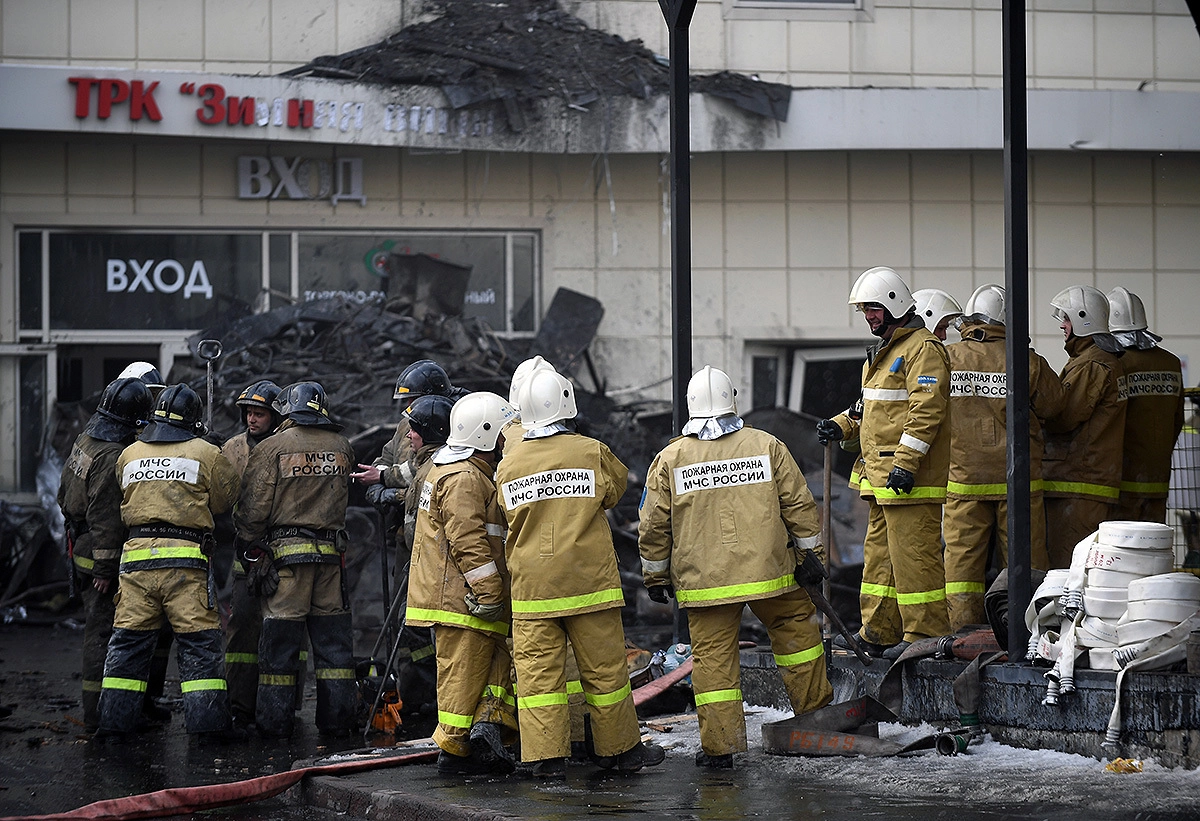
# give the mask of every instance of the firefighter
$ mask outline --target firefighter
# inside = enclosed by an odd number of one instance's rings
[[[856,305],[879,342],[869,347],[863,370],[861,404],[817,424],[820,443],[859,438],[863,461],[859,491],[870,507],[867,532],[864,538],[864,568],[860,599],[862,620],[859,636],[867,652],[893,660],[915,639],[946,634],[948,629],[941,536],[941,512],[945,500],[950,446],[949,401],[949,363],[945,348],[915,314],[915,302],[906,284],[891,268],[877,267],[860,274],[851,291],[848,303]],[[839,636],[834,645],[844,646]]]
[[[1007,566],[1007,401],[1005,295],[1003,287],[992,284],[980,286],[969,298],[959,331],[962,341],[946,346],[950,361],[951,452],[947,496],[943,523],[947,601],[951,629],[986,622],[984,599],[990,548],[993,538],[1001,567]],[[1044,358],[1031,349],[1029,355],[1030,550],[1032,568],[1044,571],[1050,567],[1046,547],[1044,498],[1042,493],[1043,421],[1060,410],[1064,396],[1061,380]]]
[[[158,368],[148,362],[142,361],[136,361],[131,363],[123,369],[117,378],[125,378],[130,377],[139,379],[150,389],[152,398],[156,400],[160,392],[166,387]]]
[[[355,462],[353,449],[330,417],[324,390],[319,383],[305,380],[281,389],[272,407],[283,419],[274,435],[257,445],[250,455],[234,520],[248,567],[248,582],[261,597],[263,619],[258,649],[259,677],[254,721],[261,736],[277,738],[290,736],[293,728],[293,700],[299,676],[298,661],[306,630],[313,654],[317,699],[315,722],[321,734],[345,736],[355,731],[357,694],[352,647],[352,618],[344,585],[343,558],[347,543],[344,530],[350,472]]]
[[[1171,458],[1176,440],[1183,427],[1185,417],[1182,366],[1179,358],[1159,345],[1161,337],[1148,331],[1145,308],[1140,298],[1123,287],[1117,287],[1108,293],[1110,331],[1125,350],[1120,360],[1125,373],[1126,415],[1123,444],[1124,455],[1119,499],[1114,519],[1165,523],[1171,472]]]
[[[916,313],[922,320],[928,330],[944,343],[947,339],[948,330],[954,321],[964,313],[962,307],[953,296],[940,289],[922,289],[912,293],[916,306]]]
[[[190,387],[180,384],[161,391],[150,421],[136,440],[119,455],[115,470],[122,487],[121,517],[129,532],[122,551],[113,633],[109,643],[100,702],[100,734],[118,737],[134,729],[141,708],[153,651],[165,615],[175,635],[187,732],[194,734],[220,734],[229,729],[230,716],[222,656],[222,636],[215,602],[210,563],[214,515],[227,511],[237,497],[240,479],[217,447],[203,440],[202,401]]]
[[[62,471],[58,499],[65,521],[74,583],[83,601],[85,616],[82,657],[82,703],[85,728],[94,733],[99,725],[99,703],[106,651],[113,628],[119,559],[127,531],[121,519],[122,490],[115,469],[117,459],[123,449],[134,441],[152,406],[151,392],[139,378],[119,378],[105,387],[95,412],[75,442]]]
[[[783,443],[769,434],[745,426],[737,413],[734,387],[725,372],[706,366],[691,378],[687,391],[689,419],[682,434],[655,457],[649,469],[640,507],[639,544],[644,580],[652,600],[665,604],[671,595],[687,610],[695,668],[692,675],[702,748],[695,758],[698,767],[733,768],[733,754],[747,750],[738,643],[743,610],[747,605],[766,627],[793,712],[800,714],[822,707],[832,700],[823,645],[813,603],[800,584],[820,583],[825,575],[820,556],[820,524],[816,506],[801,471]]]
[[[1109,306],[1105,294],[1092,286],[1072,286],[1058,293],[1051,302],[1054,317],[1060,322],[1069,359],[1060,373],[1065,398],[1060,412],[1046,420],[1046,444],[1043,465],[1048,555],[1051,569],[1069,567],[1075,545],[1096,530],[1101,522],[1112,519],[1119,497],[1123,458],[1122,454],[1127,402],[1120,388],[1124,375],[1120,344],[1109,332],[1108,320]]]
[[[227,625],[225,662],[231,708],[235,722],[247,725],[253,724],[258,683],[258,649],[262,620],[261,602],[250,590],[246,582],[246,571],[240,556],[235,555],[231,570],[233,576],[231,609]],[[274,433],[282,419],[272,406],[280,390],[274,382],[263,380],[245,387],[236,400],[245,430],[226,441],[221,449],[241,478],[254,447]],[[306,656],[301,652],[301,669],[306,663]],[[299,679],[297,691],[303,687]]]
[[[573,432],[568,424],[577,414],[572,383],[550,369],[532,373],[520,390],[523,441],[509,449],[497,470],[497,487],[509,528],[505,551],[512,582],[513,636],[523,763],[531,763],[534,777],[563,778],[571,750],[570,723],[565,667],[568,639],[576,660],[589,709],[596,764],[632,772],[663,761],[662,747],[641,744],[627,667],[620,609],[625,602],[606,510],[615,506],[626,489],[627,469],[603,443]]]
[[[509,587],[503,549],[506,526],[497,502],[493,473],[503,447],[502,429],[516,413],[509,404],[495,393],[471,393],[452,406],[449,437],[431,458],[433,464],[419,488],[405,624],[433,628],[436,646],[438,723],[432,737],[440,749],[437,771],[445,776],[512,772],[514,761],[504,745],[515,741],[517,726],[512,689],[512,658],[506,642],[510,630]]]

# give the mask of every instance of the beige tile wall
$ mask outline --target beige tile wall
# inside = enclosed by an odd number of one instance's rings
[[[237,200],[234,168],[241,145],[103,138],[0,141],[0,212],[9,224],[49,223],[122,227],[150,226],[393,227],[536,227],[544,236],[543,304],[562,286],[596,296],[606,304],[595,356],[611,388],[635,388],[670,375],[670,237],[664,209],[665,176],[658,156],[614,156],[607,159],[613,194],[610,201],[603,161],[586,156],[414,155],[390,149],[337,149],[339,155],[363,157],[369,204]],[[739,380],[746,342],[855,340],[864,336],[861,320],[844,302],[851,281],[868,266],[891,264],[915,287],[942,287],[964,301],[976,286],[1004,279],[1002,167],[998,155],[965,152],[848,154],[837,152],[775,154],[763,152],[697,156],[692,222],[694,360],[726,367]],[[1030,170],[1031,321],[1035,344],[1057,368],[1066,359],[1048,301],[1062,288],[1084,282],[1107,290],[1122,283],[1143,297],[1152,325],[1173,351],[1200,363],[1200,160],[1189,156],[1035,154]],[[279,145],[282,155],[333,156],[327,148]],[[661,385],[647,394],[665,399],[668,389]],[[0,238],[0,248],[11,248],[12,236]]]
[[[273,74],[325,54],[340,53],[376,42],[420,16],[419,0],[0,0],[0,61]],[[691,67],[701,74],[730,68],[794,86],[999,87],[1002,69],[1000,0],[875,0],[871,20],[856,22],[800,11],[768,19],[727,15],[728,0],[699,0],[689,32]],[[1074,88],[1200,90],[1200,41],[1183,0],[1030,0],[1027,27],[1030,86],[1044,88]],[[592,26],[641,42],[658,54],[668,53],[667,29],[657,0],[561,0],[562,5]]]

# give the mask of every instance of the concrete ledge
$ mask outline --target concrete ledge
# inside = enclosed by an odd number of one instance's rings
[[[508,821],[517,817],[489,810],[437,801],[395,789],[381,789],[368,782],[345,777],[319,776],[303,780],[300,803],[333,811],[351,818],[369,818],[375,821]]]

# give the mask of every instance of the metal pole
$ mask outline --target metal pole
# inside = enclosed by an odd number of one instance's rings
[[[212,411],[214,387],[213,372],[213,362],[222,355],[222,343],[215,339],[206,339],[200,341],[197,346],[197,353],[206,363],[206,405],[205,424],[210,433],[212,429]]]
[[[1029,636],[1023,617],[1032,595],[1030,572],[1030,543],[1031,529],[1030,484],[1031,477],[1030,444],[1029,366],[1028,169],[1025,9],[1025,0],[1003,0],[1003,69],[1006,293],[1007,421],[1008,579],[1008,650],[1010,662],[1024,658]]]

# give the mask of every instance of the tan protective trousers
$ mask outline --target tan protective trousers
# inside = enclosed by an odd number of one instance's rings
[[[619,609],[611,608],[595,612],[545,619],[514,619],[514,646],[522,761],[527,763],[570,756],[571,726],[565,670],[568,638],[579,669],[580,679],[590,714],[595,753],[600,756],[614,756],[632,749],[641,739],[625,656],[624,634]]]
[[[860,598],[862,621],[861,636],[869,642],[890,646],[902,640],[910,641],[949,634],[941,530],[942,504],[881,505],[869,498],[869,514],[867,531],[864,541],[864,567]]]
[[[990,545],[994,534],[997,559],[1001,567],[1008,567],[1007,500],[967,500],[951,498],[946,501],[943,522],[945,549],[944,557],[947,603],[951,632],[970,624],[987,624],[984,602]],[[1032,568],[1045,571],[1049,568],[1046,540],[1044,498],[1040,492],[1030,497],[1030,554]]]
[[[1113,519],[1115,505],[1093,499],[1048,497],[1045,501],[1047,536],[1047,547],[1051,569],[1069,568],[1075,546],[1098,529],[1101,522]]]
[[[1122,493],[1115,510],[1112,515],[1113,520],[1166,523],[1167,505],[1166,497],[1153,498],[1143,497],[1133,497]]]
[[[433,629],[436,653],[438,722],[432,737],[441,750],[456,756],[465,757],[471,753],[470,728],[477,722],[501,724],[508,732],[501,731],[506,743],[514,741],[517,728],[514,696],[512,690],[512,659],[506,637],[453,626],[435,625]]]
[[[827,677],[825,654],[814,606],[804,590],[793,590],[771,598],[687,609],[694,664],[692,679],[703,751],[711,756],[747,751],[747,740],[740,677],[740,656],[738,638],[743,609],[747,605],[768,630],[773,654],[793,710],[798,715],[829,704],[834,693]]]

